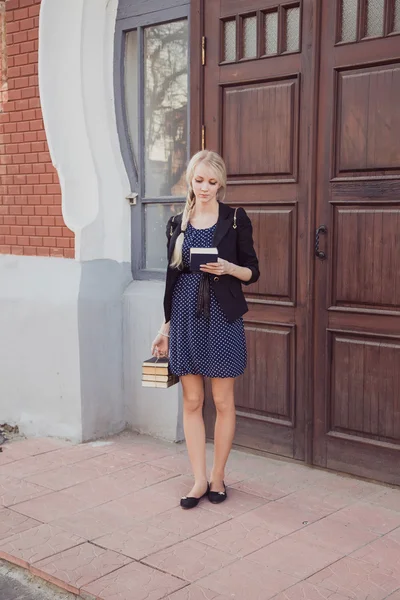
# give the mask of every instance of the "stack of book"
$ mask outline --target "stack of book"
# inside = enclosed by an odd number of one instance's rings
[[[142,369],[142,387],[168,388],[178,383],[179,379],[178,377],[170,373],[168,359],[166,358],[158,358],[153,357],[143,362]]]

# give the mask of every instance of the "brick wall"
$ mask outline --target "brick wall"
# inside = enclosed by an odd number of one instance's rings
[[[74,235],[64,224],[61,209],[61,194],[57,174],[51,163],[41,112],[38,85],[38,28],[40,0],[0,0],[1,63],[0,68],[1,87],[0,92],[0,254],[36,255],[74,258]]]

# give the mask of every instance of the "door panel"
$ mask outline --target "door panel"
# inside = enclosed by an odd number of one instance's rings
[[[313,136],[313,78],[315,74],[312,58],[315,49],[311,26],[314,17],[314,1],[280,2],[273,0],[206,0],[204,4],[206,55],[204,71],[204,108],[205,146],[221,153],[226,161],[228,176],[227,202],[233,206],[244,206],[253,223],[255,245],[260,261],[261,276],[257,284],[244,288],[250,311],[244,318],[248,347],[248,366],[246,372],[236,383],[237,429],[234,443],[301,459],[305,458],[306,404],[309,400],[311,266],[312,262],[310,218],[312,194],[310,162]],[[210,393],[207,385],[206,416],[208,437],[212,437],[214,414]]]
[[[349,14],[349,0],[323,0],[322,10],[317,199],[317,225],[326,224],[327,234],[319,243],[329,258],[324,261],[317,259],[315,270],[316,311],[315,348],[315,429],[314,460],[316,464],[393,483],[400,483],[400,262],[400,115],[398,105],[400,94],[400,38],[393,30],[392,12],[394,3],[382,2],[374,8],[384,21],[380,35],[372,38],[370,5],[360,0],[352,33],[341,27],[341,14]],[[345,43],[349,37],[354,38],[350,44]]]

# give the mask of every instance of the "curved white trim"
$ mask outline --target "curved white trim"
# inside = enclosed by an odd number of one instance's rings
[[[81,260],[107,258],[123,262],[130,262],[130,217],[129,206],[125,199],[130,190],[119,147],[114,106],[113,78],[114,33],[118,0],[42,0],[40,13],[39,46],[39,83],[43,115],[51,157],[59,175],[62,191],[62,209],[65,222],[76,234],[76,259]]]

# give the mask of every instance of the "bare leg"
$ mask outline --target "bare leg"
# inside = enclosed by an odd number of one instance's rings
[[[205,428],[202,411],[204,400],[204,389],[202,376],[198,375],[187,375],[181,377],[183,392],[183,421],[186,443],[195,481],[193,488],[187,495],[192,497],[199,498],[206,492],[207,487],[206,464],[205,441]]]
[[[236,418],[234,400],[234,378],[212,378],[212,389],[213,397],[216,409],[216,419],[214,435],[214,461],[210,481],[212,491],[224,491],[223,482],[225,475],[225,468],[232,445],[235,429]]]

